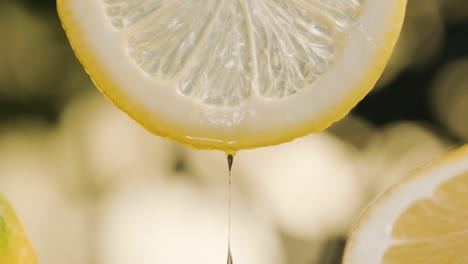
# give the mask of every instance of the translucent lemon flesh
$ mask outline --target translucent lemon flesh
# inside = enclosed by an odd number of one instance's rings
[[[359,12],[365,1],[306,1],[294,3],[286,1],[282,3],[271,1],[209,1],[105,1],[107,15],[115,28],[126,32],[126,43],[130,57],[145,72],[155,80],[163,79],[174,83],[180,93],[203,104],[218,106],[237,106],[255,93],[262,97],[275,99],[294,94],[317,80],[333,63],[346,40],[346,30],[359,16]]]

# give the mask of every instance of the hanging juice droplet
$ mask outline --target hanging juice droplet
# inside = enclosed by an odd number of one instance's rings
[[[234,157],[235,154],[231,154],[229,153],[225,156],[227,156],[227,160],[228,164],[229,175],[231,175],[232,165],[233,165]]]
[[[227,264],[233,264],[232,255],[230,250],[230,246],[228,249]]]
[[[229,184],[229,198],[228,205],[229,209],[228,224],[228,247],[227,264],[233,264],[233,260],[232,258],[230,242],[231,240],[231,173],[232,167],[234,160],[235,152],[226,152],[227,161],[228,165],[228,170],[229,176],[228,174],[229,180],[228,178]]]

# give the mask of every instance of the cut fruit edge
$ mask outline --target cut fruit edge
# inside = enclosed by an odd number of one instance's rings
[[[381,263],[386,250],[392,245],[392,241],[391,234],[393,225],[405,210],[407,210],[411,205],[419,200],[430,197],[439,185],[455,176],[468,171],[468,143],[453,150],[441,158],[411,172],[388,188],[364,209],[351,229],[344,255],[343,264],[364,263]]]
[[[243,149],[247,149],[273,145],[287,142],[314,132],[322,131],[348,114],[355,105],[365,97],[374,86],[384,69],[391,55],[400,33],[404,18],[406,6],[406,0],[399,0],[394,2],[394,9],[388,21],[389,29],[380,35],[379,43],[383,46],[376,50],[371,62],[365,65],[367,69],[355,83],[346,95],[338,99],[339,101],[320,109],[323,114],[319,114],[310,119],[304,120],[291,125],[287,125],[288,129],[283,132],[271,127],[269,132],[255,133],[248,131],[244,133],[233,133],[230,127],[219,129],[223,133],[231,133],[230,137],[220,138],[220,133],[211,127],[198,128],[194,135],[189,135],[186,127],[179,123],[172,122],[166,117],[155,115],[144,106],[125,92],[106,69],[105,63],[98,60],[99,56],[95,49],[88,43],[85,34],[81,31],[71,8],[71,0],[57,0],[57,9],[65,31],[76,56],[92,79],[98,89],[116,106],[145,128],[152,133],[188,146],[200,149],[214,149],[233,152]],[[192,123],[190,128],[195,127]]]

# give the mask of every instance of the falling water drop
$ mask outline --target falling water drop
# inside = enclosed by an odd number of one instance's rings
[[[232,258],[230,242],[231,242],[231,172],[235,153],[231,152],[226,152],[228,166],[228,170],[229,176],[228,174],[229,180],[229,200],[228,205],[229,209],[228,224],[228,249],[227,260],[227,264],[233,264],[233,260]]]

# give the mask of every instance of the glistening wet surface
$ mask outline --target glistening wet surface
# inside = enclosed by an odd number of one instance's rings
[[[271,99],[289,96],[309,86],[322,76],[335,61],[347,37],[346,29],[358,18],[365,0],[257,0],[253,1],[241,0],[137,0],[130,1],[113,0],[103,0],[111,23],[122,32],[127,40],[128,52],[135,63],[145,72],[154,79],[174,82],[181,93],[204,104],[222,106],[235,106],[253,95]]]

